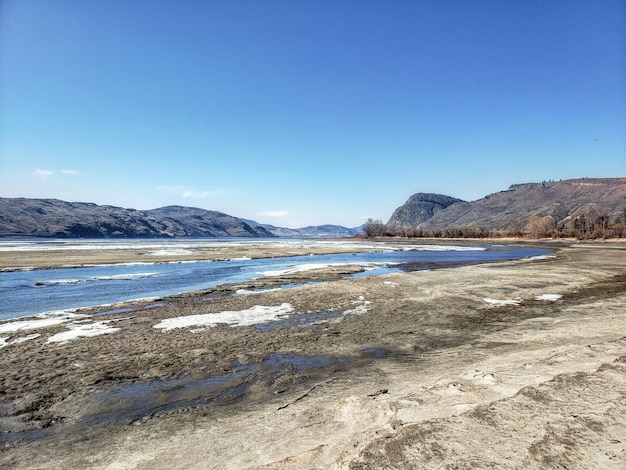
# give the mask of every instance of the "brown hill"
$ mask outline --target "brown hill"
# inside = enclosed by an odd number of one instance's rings
[[[270,237],[274,236],[261,226],[252,226],[235,217],[223,213],[196,208],[177,206],[172,206],[146,211],[80,202],[68,202],[52,199],[0,198],[0,237],[48,237],[71,238],[160,238],[183,237]]]
[[[495,230],[506,229],[513,221],[525,226],[531,216],[551,216],[559,223],[565,223],[570,217],[593,212],[605,213],[614,219],[623,215],[626,210],[626,178],[583,178],[553,182],[531,183],[511,185],[508,190],[492,194],[472,202],[459,201],[433,212],[432,216],[425,218],[423,212],[410,211],[410,206],[416,206],[416,194],[410,198],[405,205],[397,209],[389,221],[389,225],[417,227],[427,230],[434,230],[454,227],[477,226]]]

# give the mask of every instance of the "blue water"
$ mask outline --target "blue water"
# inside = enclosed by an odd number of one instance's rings
[[[447,267],[452,263],[464,264],[531,257],[548,254],[550,250],[520,247],[495,246],[485,247],[483,251],[388,251],[384,252],[297,256],[281,258],[182,263],[138,264],[114,265],[0,273],[0,320],[54,311],[115,303],[139,298],[156,297],[210,288],[221,284],[242,282],[261,277],[260,272],[286,269],[304,264],[317,263],[384,263],[376,269],[360,274],[369,276],[402,270],[414,270]]]

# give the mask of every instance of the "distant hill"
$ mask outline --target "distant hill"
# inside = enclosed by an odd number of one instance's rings
[[[308,226],[294,229],[292,228],[279,227],[268,224],[261,224],[255,221],[247,219],[241,219],[252,225],[259,225],[275,235],[281,237],[304,238],[335,238],[350,237],[355,235],[360,231],[360,227],[352,228],[348,228],[343,226],[327,224],[316,226]]]
[[[0,198],[0,237],[48,237],[71,238],[138,238],[205,237],[270,237],[275,236],[260,226],[252,226],[235,217],[219,212],[180,206],[170,206],[152,210],[142,211],[111,206],[77,202],[68,202],[52,199]]]
[[[626,210],[626,178],[584,178],[552,182],[514,184],[507,190],[492,194],[472,202],[467,202],[441,195],[419,193],[412,195],[404,205],[395,210],[387,224],[397,226],[418,227],[427,230],[434,230],[452,227],[477,226],[496,230],[505,229],[513,220],[525,225],[532,216],[551,216],[560,224],[570,217],[596,211],[602,211],[615,218]]]

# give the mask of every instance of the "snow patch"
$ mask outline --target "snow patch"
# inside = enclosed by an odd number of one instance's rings
[[[30,334],[32,335],[22,336],[24,337],[19,337],[12,341],[8,341],[9,337],[0,337],[0,348],[4,347],[9,345],[18,344],[35,339],[40,336],[42,335],[39,334]]]
[[[0,333],[8,333],[33,329],[43,328],[60,324],[80,317],[84,317],[86,315],[80,315],[62,311],[60,312],[49,312],[35,318],[24,320],[12,321],[0,324]]]
[[[148,255],[157,256],[174,256],[192,254],[193,252],[192,250],[181,248],[165,248],[149,252]]]
[[[394,264],[392,263],[385,263],[363,262],[345,263],[340,262],[336,263],[313,263],[297,265],[286,269],[258,272],[257,274],[267,277],[284,275],[287,274],[291,274],[300,272],[337,266],[357,265],[365,267],[367,269],[375,269],[376,266]]]
[[[562,295],[558,294],[541,294],[543,295],[536,296],[535,299],[537,301],[551,301],[553,302],[558,300],[562,298]]]
[[[548,255],[540,255],[527,258],[527,260],[532,261],[539,260],[543,260],[556,258],[556,255],[550,254],[546,254]]]
[[[240,289],[236,290],[236,294],[239,295],[245,296],[246,295],[252,295],[281,290],[281,288],[272,288],[268,289],[252,290],[244,289]]]
[[[48,343],[56,342],[63,343],[68,342],[81,337],[92,337],[106,334],[110,334],[121,330],[119,328],[115,328],[108,325],[110,321],[108,320],[104,321],[89,323],[77,323],[75,322],[67,325],[68,331],[55,334],[48,339]]]
[[[306,271],[325,268],[328,267],[340,265],[340,263],[312,263],[310,264],[303,264],[280,270],[274,270],[258,272],[257,274],[267,277],[284,275],[285,274],[291,274]]]
[[[503,299],[505,300],[498,299],[484,298],[483,300],[487,303],[494,306],[501,306],[518,305],[522,302],[522,298],[508,299]]]
[[[467,246],[445,245],[400,245],[398,248],[402,251],[422,251],[443,252],[447,252],[451,251],[456,252],[479,251],[486,251],[487,248],[483,247]]]
[[[360,296],[355,300],[350,303],[356,306],[351,309],[344,311],[344,315],[352,315],[356,314],[357,315],[367,313],[369,310],[369,306],[371,305],[371,301],[365,300],[364,296]]]
[[[248,326],[278,320],[294,312],[292,305],[288,303],[284,303],[278,306],[254,306],[248,309],[237,311],[224,311],[216,313],[201,314],[177,317],[163,320],[153,327],[165,331],[178,328],[195,327],[211,327],[219,325],[240,326]]]

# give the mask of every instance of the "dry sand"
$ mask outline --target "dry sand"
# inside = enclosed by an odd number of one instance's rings
[[[279,280],[258,281],[160,300],[155,306],[111,315],[81,319],[86,324],[104,321],[117,331],[104,335],[50,344],[47,339],[67,329],[67,323],[15,333],[8,341],[35,334],[41,335],[0,348],[0,439],[4,440],[0,462],[2,468],[199,469],[422,468],[603,468],[626,469],[626,243],[575,243],[558,245],[556,257],[346,280],[340,277],[354,267],[295,274]],[[278,306],[288,303],[298,315],[265,330],[254,326],[160,329],[153,326],[173,317]],[[233,291],[273,287],[273,283],[314,278],[326,282],[289,289],[234,296]],[[484,299],[517,302],[500,306]]]

